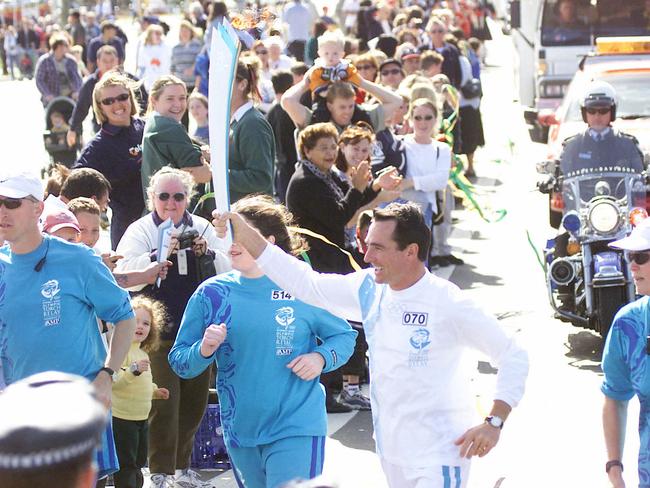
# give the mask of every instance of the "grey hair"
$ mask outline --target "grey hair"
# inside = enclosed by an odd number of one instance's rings
[[[165,166],[158,171],[151,177],[147,191],[147,207],[149,211],[153,211],[154,207],[154,190],[161,181],[166,180],[174,180],[178,181],[183,185],[187,198],[188,204],[194,193],[194,179],[190,173],[173,167]]]

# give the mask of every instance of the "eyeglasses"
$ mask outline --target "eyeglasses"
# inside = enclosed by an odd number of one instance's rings
[[[9,210],[11,210],[19,208],[22,204],[23,199],[17,198],[3,198],[5,199],[0,199],[0,209],[3,205]]]
[[[430,121],[435,118],[434,117],[433,115],[423,115],[425,116],[417,115],[413,116],[413,117],[415,121],[420,121],[424,120],[426,121]]]
[[[161,201],[167,201],[171,196],[176,202],[180,202],[182,201],[186,198],[186,194],[184,193],[179,192],[177,193],[171,194],[167,192],[162,192],[158,194],[157,193],[157,198]]]
[[[593,115],[597,114],[604,115],[610,113],[611,109],[609,108],[599,108],[601,109],[595,108],[587,108],[586,111],[589,114]]]
[[[647,263],[650,259],[650,251],[642,251],[638,252],[626,251],[625,254],[626,260],[631,263],[633,262],[638,265],[642,265]]]
[[[381,73],[382,76],[395,75],[400,74],[401,72],[401,70],[397,68],[393,68],[395,69],[382,70]]]
[[[268,54],[268,50],[264,49],[262,50],[257,50],[254,52],[258,55],[264,55]]]
[[[375,66],[367,64],[369,65],[358,65],[356,66],[357,70],[361,71],[364,70],[370,70],[375,68],[373,67]]]
[[[121,102],[127,101],[130,97],[129,93],[124,93],[114,97],[108,97],[104,99],[101,100],[101,104],[107,106],[113,105],[116,101]]]

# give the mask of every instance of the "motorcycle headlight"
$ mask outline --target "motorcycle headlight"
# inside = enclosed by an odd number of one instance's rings
[[[597,232],[603,234],[612,232],[619,226],[620,216],[618,208],[615,204],[609,201],[600,201],[591,206],[588,213],[588,221],[591,227]]]

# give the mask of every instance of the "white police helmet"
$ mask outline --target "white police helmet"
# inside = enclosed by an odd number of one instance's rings
[[[586,122],[586,109],[591,108],[611,108],[611,121],[615,120],[616,116],[616,92],[612,85],[604,81],[597,80],[590,83],[586,89],[580,103],[583,118]]]

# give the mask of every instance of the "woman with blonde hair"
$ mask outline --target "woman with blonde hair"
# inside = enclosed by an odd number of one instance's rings
[[[149,93],[154,81],[163,75],[168,75],[171,71],[171,48],[165,43],[164,36],[164,30],[160,25],[152,24],[146,28],[144,35],[144,43],[138,48],[136,63],[136,74],[143,83]]]
[[[134,92],[134,81],[116,70],[107,72],[94,87],[92,99],[95,118],[101,124],[101,128],[82,150],[75,166],[95,169],[104,175],[111,185],[109,205],[112,211],[110,231],[111,239],[111,249],[115,249],[127,227],[141,216],[144,210],[144,201],[141,183],[142,145],[145,123],[138,115],[139,107]]]

